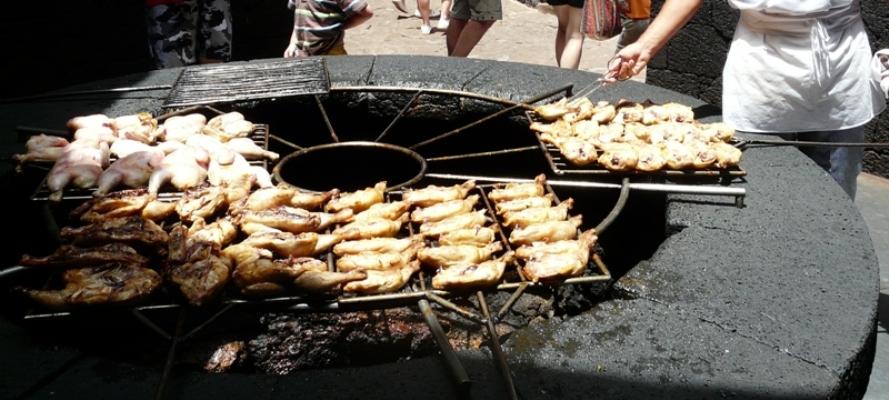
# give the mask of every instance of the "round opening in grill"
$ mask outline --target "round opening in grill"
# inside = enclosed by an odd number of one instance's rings
[[[387,181],[387,190],[393,190],[416,183],[424,176],[427,168],[426,160],[417,153],[407,148],[390,144],[361,141],[351,141],[314,146],[294,152],[281,159],[274,169],[273,174],[277,180],[305,190],[314,191],[328,190],[331,186],[331,182],[336,182],[342,190],[351,191],[371,186],[382,180]]]

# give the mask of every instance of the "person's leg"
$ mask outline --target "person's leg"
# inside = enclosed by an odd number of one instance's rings
[[[200,16],[201,52],[198,59],[199,64],[226,62],[231,60],[232,28],[231,21],[230,0],[201,0]]]
[[[448,28],[446,32],[446,42],[447,46],[448,56],[451,56],[464,29],[468,21],[454,17],[450,23]]]
[[[430,14],[430,0],[417,0],[417,8],[419,12],[421,20],[422,20],[421,31],[426,34],[431,33]]]
[[[568,4],[558,5],[553,6],[557,19],[557,30],[555,40],[555,55],[557,66],[561,66],[561,61],[566,41],[566,27],[568,23]]]
[[[195,42],[193,14],[193,4],[186,3],[182,4],[159,5],[146,8],[146,21],[149,44],[149,50],[156,68],[160,69],[183,66],[194,62],[194,48]]]
[[[443,0],[441,3],[440,17],[437,25],[437,29],[444,30],[448,29],[450,17],[450,9],[452,2],[451,0]]]
[[[864,153],[864,149],[859,147],[837,147],[814,146],[800,148],[802,152],[811,158],[834,178],[834,179],[853,200],[857,190],[857,177],[860,173]],[[837,131],[811,132],[800,133],[798,139],[808,141],[839,142],[849,142],[860,143],[865,141],[864,126],[855,128]]]
[[[482,38],[489,28],[493,25],[495,21],[483,21],[469,20],[461,30],[459,37],[454,45],[453,50],[449,52],[449,56],[460,57],[467,57],[471,52],[475,46]]]
[[[560,56],[559,66],[562,68],[578,69],[582,53],[583,47],[584,36],[580,29],[582,14],[582,8],[578,8],[570,6],[565,6],[567,10],[563,47]]]

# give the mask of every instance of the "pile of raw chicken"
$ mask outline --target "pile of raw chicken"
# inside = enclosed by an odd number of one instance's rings
[[[564,157],[577,166],[585,166],[595,163],[611,171],[634,171],[653,172],[666,169],[673,170],[699,170],[713,168],[725,169],[738,165],[743,152],[729,143],[735,131],[723,123],[702,124],[694,120],[694,113],[690,107],[675,103],[648,106],[638,103],[623,101],[613,104],[606,102],[592,103],[587,97],[570,102],[563,98],[558,102],[537,107],[534,112],[545,122],[533,122],[529,128],[539,133],[541,140],[559,148]]]
[[[72,211],[71,218],[81,224],[61,229],[62,246],[44,257],[22,256],[21,265],[59,271],[65,286],[60,289],[17,289],[37,302],[54,309],[100,304],[129,304],[145,299],[167,285],[193,306],[214,302],[228,288],[252,297],[267,297],[291,293],[314,294],[379,294],[400,291],[421,268],[429,268],[434,288],[449,290],[477,289],[497,285],[515,258],[523,260],[522,273],[532,281],[558,280],[583,274],[597,236],[591,230],[577,237],[581,216],[568,217],[571,199],[552,207],[553,195],[545,195],[542,175],[533,183],[510,184],[490,190],[486,195],[495,202],[500,223],[509,230],[509,242],[521,248],[495,257],[505,246],[495,240],[499,231],[484,207],[477,208],[480,194],[468,195],[476,189],[473,181],[451,186],[433,186],[403,192],[400,201],[385,201],[385,182],[354,192],[305,193],[286,186],[261,188],[234,202],[220,186],[208,186],[186,191],[181,199],[171,202],[159,201],[146,189],[126,190],[91,199]]]
[[[67,127],[74,140],[70,142],[62,137],[42,134],[33,136],[26,143],[27,153],[14,156],[19,163],[38,161],[55,163],[48,175],[46,183],[51,193],[50,200],[60,201],[67,186],[85,189],[97,188],[95,194],[100,196],[122,187],[135,188],[148,187],[149,193],[156,194],[168,182],[177,190],[182,191],[200,186],[207,180],[213,185],[224,187],[234,197],[245,197],[253,186],[272,187],[268,171],[261,167],[251,166],[247,160],[278,159],[278,154],[263,149],[247,136],[254,130],[254,125],[237,111],[219,115],[209,120],[199,113],[170,117],[160,124],[150,113],[142,113],[113,118],[100,114],[76,117],[67,122]]]

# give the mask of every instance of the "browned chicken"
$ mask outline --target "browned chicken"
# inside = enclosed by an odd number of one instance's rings
[[[329,191],[321,193],[314,193],[296,192],[292,197],[290,201],[291,206],[308,210],[313,210],[318,209],[327,203],[330,199],[339,194],[339,189],[334,189]]]
[[[297,193],[295,189],[280,186],[269,188],[263,188],[256,190],[246,198],[241,200],[230,206],[231,213],[235,215],[244,210],[253,211],[261,211],[291,204],[291,198]]]
[[[375,219],[363,221],[356,221],[335,229],[332,233],[340,237],[344,240],[348,240],[369,239],[379,237],[393,237],[401,230],[401,226],[406,216],[406,215],[400,220],[393,221],[386,219]]]
[[[351,209],[357,213],[365,210],[373,205],[384,201],[384,195],[386,188],[386,181],[379,182],[373,187],[366,188],[355,192],[341,193],[336,196],[325,205],[324,210],[328,212],[338,212],[347,209]]]
[[[302,273],[293,281],[293,285],[299,289],[311,293],[321,293],[333,291],[338,288],[340,284],[363,280],[369,275],[364,271],[334,272],[323,270],[310,270]]]
[[[478,247],[471,245],[453,245],[425,248],[419,251],[417,255],[418,259],[424,264],[436,268],[444,268],[451,265],[462,264],[476,264],[491,258],[494,253],[502,249],[502,244],[498,242],[494,242],[483,247]]]
[[[419,228],[420,233],[426,236],[436,236],[460,229],[472,228],[484,226],[489,221],[484,210],[480,210],[468,213],[456,215],[436,222],[429,222],[422,224]]]
[[[278,232],[271,231],[253,233],[246,239],[241,244],[270,250],[279,255],[285,257],[304,257],[313,256],[326,251],[334,244],[339,242],[339,237],[335,235],[323,234],[319,234],[312,232],[305,232],[297,234],[289,232]]]
[[[423,208],[419,208],[411,213],[411,220],[417,223],[432,222],[436,222],[455,215],[464,214],[472,211],[479,199],[479,195],[473,195],[466,198],[466,199],[446,201]]]
[[[559,119],[564,115],[571,111],[571,107],[569,106],[567,98],[563,98],[556,102],[543,105],[534,108],[534,112],[538,114],[542,120],[553,121]]]
[[[188,190],[176,204],[176,211],[182,221],[192,221],[198,218],[209,218],[226,208],[228,204],[224,191],[217,187],[212,186],[204,188]]]
[[[362,271],[366,274],[366,278],[348,283],[343,287],[344,292],[351,293],[374,294],[392,293],[402,289],[407,283],[412,275],[419,270],[419,261],[414,261],[409,264],[400,268],[384,270],[372,270]]]
[[[432,284],[435,289],[448,290],[457,290],[474,289],[493,286],[497,285],[500,281],[507,265],[514,260],[514,252],[508,252],[499,258],[478,263],[452,265],[439,271],[432,279]]]
[[[541,174],[536,177],[533,183],[510,183],[500,189],[493,189],[488,193],[488,197],[496,203],[530,197],[543,196],[545,192],[545,175]]]
[[[64,272],[63,277],[66,286],[60,290],[50,290],[18,289],[35,301],[48,307],[59,309],[87,305],[110,304],[126,304],[139,301],[147,297],[160,287],[162,280],[160,275],[152,269],[123,263],[109,263],[104,265],[77,269],[71,269]]]
[[[115,192],[88,200],[73,210],[69,214],[72,219],[79,219],[84,222],[98,222],[109,219],[139,215],[152,198],[145,189],[136,189]]]
[[[530,208],[519,211],[507,212],[502,215],[504,225],[511,227],[525,227],[532,224],[549,221],[560,221],[568,219],[568,210],[572,208],[574,203],[573,199],[569,198],[558,205],[554,207]]]
[[[362,252],[354,254],[346,254],[340,257],[336,261],[337,271],[346,272],[357,270],[382,270],[402,267],[406,265],[415,258],[419,249],[423,247],[422,242],[416,242],[401,252],[391,252],[387,253],[371,252]]]
[[[244,232],[250,235],[256,231],[255,227],[247,224],[256,224],[275,229],[294,233],[311,232],[317,231],[322,224],[321,217],[306,210],[283,206],[272,209],[260,211],[243,211],[238,218],[238,222]]]
[[[424,207],[428,207],[434,204],[452,200],[464,199],[467,195],[475,186],[475,181],[468,181],[461,184],[445,187],[441,186],[431,185],[421,189],[405,191],[402,196],[402,200],[407,202],[413,206]]]
[[[518,245],[523,245],[530,244],[534,242],[550,242],[562,240],[569,240],[577,237],[577,228],[582,224],[582,216],[578,215],[573,217],[566,221],[549,221],[530,225],[526,227],[514,229],[511,233],[509,239],[510,243]]]
[[[145,220],[138,216],[119,218],[105,220],[78,228],[66,227],[62,228],[60,234],[62,238],[80,246],[97,245],[119,242],[136,246],[153,247],[161,247],[166,246],[169,240],[169,235],[153,221]]]
[[[483,247],[493,242],[496,237],[497,231],[492,227],[481,227],[458,229],[445,233],[439,236],[438,241],[440,245],[471,245],[479,247]]]
[[[291,282],[305,272],[310,271],[327,271],[327,263],[313,258],[290,258],[282,260],[260,259],[238,264],[233,274],[233,279],[243,293],[251,295],[260,295],[267,296],[281,293],[289,286]]]
[[[363,221],[375,219],[379,219],[398,220],[409,209],[409,203],[402,201],[395,201],[397,202],[381,203],[375,204],[354,216],[354,221]]]
[[[231,258],[220,255],[218,249],[214,249],[208,257],[199,259],[172,266],[168,272],[169,280],[177,286],[181,292],[191,304],[199,306],[208,303],[221,293],[230,278],[232,266]]]
[[[497,203],[495,205],[497,213],[502,214],[506,212],[512,212],[519,211],[530,208],[550,207],[553,203],[555,199],[554,194],[547,194],[543,196],[538,196],[519,199]]]
[[[109,263],[118,263],[136,266],[146,266],[149,261],[147,257],[141,255],[133,248],[121,243],[112,243],[97,247],[84,248],[68,245],[62,245],[51,254],[43,257],[34,257],[26,254],[21,257],[20,264],[25,266],[42,267],[52,267],[73,268],[98,265]]]
[[[575,132],[572,124],[560,119],[552,123],[546,123],[534,122],[530,124],[529,129],[544,134],[548,134],[557,137],[568,137],[573,136]]]
[[[203,218],[197,218],[189,229],[188,236],[190,241],[209,243],[221,248],[232,242],[237,234],[237,228],[230,218],[218,218],[214,223],[207,224]]]
[[[158,122],[150,113],[142,112],[137,114],[122,116],[115,118],[111,121],[111,127],[114,131],[117,138],[136,140],[145,143],[154,143],[157,138],[162,132],[158,127]]]
[[[413,244],[422,239],[419,238],[412,239],[410,238],[397,239],[399,238],[376,238],[345,241],[335,245],[333,249],[334,254],[338,256],[343,256],[349,254],[355,254],[367,252],[386,253],[400,253],[408,249]]]
[[[152,200],[145,205],[141,212],[142,218],[154,221],[161,221],[169,217],[175,213],[176,202],[156,200]]]

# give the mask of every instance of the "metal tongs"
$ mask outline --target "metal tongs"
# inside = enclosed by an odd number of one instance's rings
[[[568,103],[583,97],[587,97],[593,93],[606,86],[612,83],[605,80],[608,77],[613,66],[619,66],[624,61],[618,55],[614,55],[606,64],[606,73],[599,79],[583,88],[576,94],[568,98]],[[630,76],[622,78],[618,75],[613,77],[618,83],[630,79]]]

